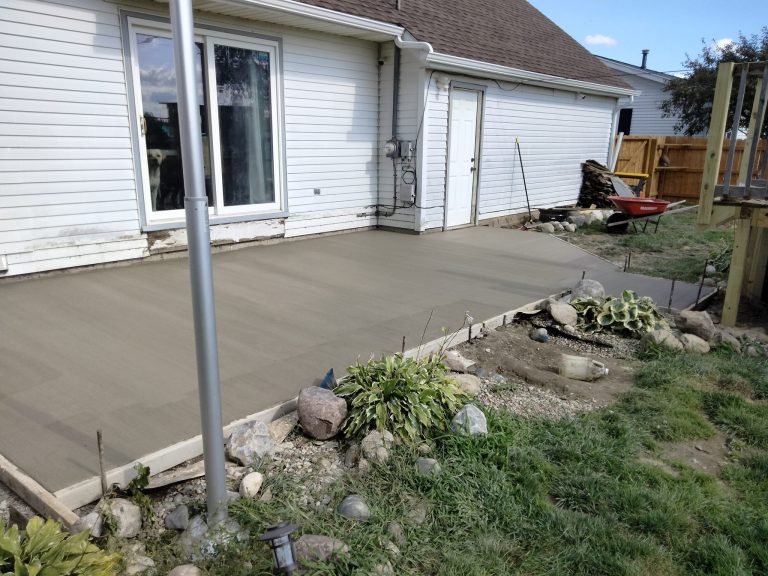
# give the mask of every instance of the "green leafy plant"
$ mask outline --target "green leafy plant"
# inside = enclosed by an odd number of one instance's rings
[[[388,430],[405,441],[414,442],[446,428],[448,419],[465,403],[466,396],[448,376],[440,355],[433,355],[428,358],[417,360],[399,354],[350,366],[347,378],[334,391],[337,395],[346,399],[351,409],[343,429],[344,434],[349,437],[361,436],[372,430]]]
[[[579,317],[579,328],[586,332],[591,333],[606,330],[621,333],[637,335],[652,331],[657,328],[667,327],[667,323],[658,311],[652,299],[648,297],[639,297],[634,291],[624,290],[620,298],[609,296],[604,299],[598,299],[589,297],[572,300],[571,305],[577,310]]]
[[[120,560],[119,554],[107,554],[88,541],[89,532],[85,531],[77,535],[69,535],[62,531],[60,525],[56,521],[34,517],[29,522],[25,530],[19,530],[15,524],[8,529],[0,520],[0,573],[4,576],[110,576],[115,574]]]
[[[141,508],[145,518],[150,519],[154,518],[154,512],[152,506],[152,499],[143,491],[149,486],[150,468],[138,462],[134,468],[137,474],[126,487],[126,491],[133,503]]]

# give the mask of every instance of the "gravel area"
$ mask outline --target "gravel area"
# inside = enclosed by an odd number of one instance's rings
[[[583,340],[579,340],[560,335],[552,327],[554,323],[543,321],[530,322],[532,327],[543,327],[547,329],[550,337],[550,342],[570,349],[582,354],[589,354],[606,358],[625,359],[634,359],[640,348],[640,340],[616,335],[606,331],[595,335],[582,335],[588,339],[593,339],[611,346],[602,346]]]
[[[521,417],[526,418],[542,417],[556,419],[570,417],[599,408],[596,402],[563,397],[544,389],[529,385],[521,381],[508,381],[504,386],[492,382],[484,381],[477,399],[480,403],[498,410],[504,410]]]

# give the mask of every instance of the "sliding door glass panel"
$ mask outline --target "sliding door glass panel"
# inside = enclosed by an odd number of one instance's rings
[[[214,48],[222,181],[224,206],[236,206],[275,203],[275,194],[273,155],[272,112],[270,77],[270,52],[216,44]]]
[[[179,131],[178,102],[172,40],[166,37],[136,32],[136,43],[143,117],[142,130],[145,139],[151,207],[154,212],[184,209],[184,192],[181,151]],[[209,207],[213,202],[209,135],[207,109],[203,85],[203,44],[196,43],[197,95],[201,121],[201,136],[203,147],[205,182]]]

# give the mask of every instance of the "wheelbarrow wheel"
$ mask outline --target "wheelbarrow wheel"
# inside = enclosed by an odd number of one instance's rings
[[[617,212],[612,214],[609,217],[606,224],[608,233],[615,234],[621,234],[626,233],[630,222],[630,217],[623,213]]]

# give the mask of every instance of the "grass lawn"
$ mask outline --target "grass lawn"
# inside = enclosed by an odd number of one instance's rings
[[[700,277],[707,259],[713,261],[721,277],[729,263],[734,230],[728,225],[710,230],[698,230],[696,224],[696,211],[686,213],[663,217],[657,233],[653,233],[651,223],[646,233],[635,233],[631,226],[626,234],[608,234],[604,225],[585,227],[564,237],[568,241],[621,266],[630,250],[632,254],[630,272],[691,282],[696,282]]]
[[[365,475],[350,475],[334,489],[333,506],[349,493],[362,494],[371,505],[372,517],[366,524],[355,524],[332,511],[317,512],[297,507],[297,480],[277,475],[266,480],[275,496],[271,502],[241,501],[231,506],[232,514],[256,536],[278,520],[290,520],[302,525],[303,532],[334,536],[350,544],[352,553],[333,564],[319,565],[308,573],[320,575],[371,574],[374,566],[390,559],[395,574],[477,576],[513,574],[528,575],[729,575],[768,574],[768,359],[735,355],[723,348],[709,355],[661,354],[646,359],[636,376],[636,387],[611,407],[566,420],[524,419],[489,410],[489,436],[471,438],[448,435],[438,439],[432,455],[440,461],[443,472],[434,478],[419,477],[414,470],[415,450],[400,445],[385,466],[376,466]],[[719,432],[727,435],[734,457],[717,478],[664,457],[664,447],[670,443],[709,438]],[[270,574],[271,562],[265,546],[254,540],[234,547],[202,567],[210,574],[226,576]],[[407,540],[396,557],[383,550],[389,522],[402,522]],[[427,503],[429,512],[423,524],[409,524],[406,517],[416,501]],[[163,557],[163,540],[149,546],[150,556]]]

